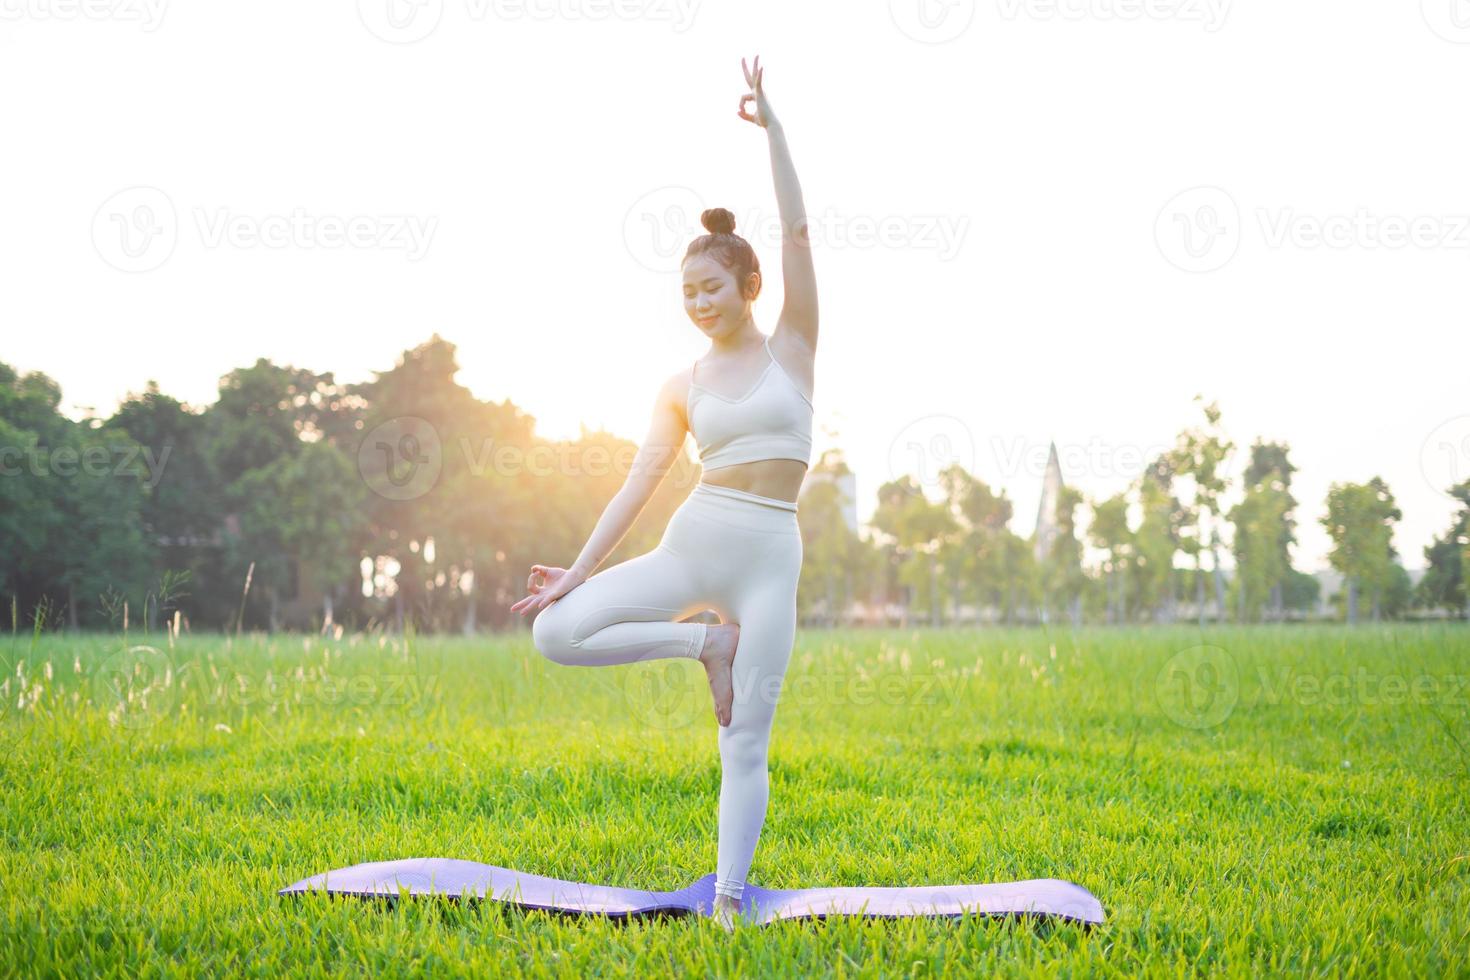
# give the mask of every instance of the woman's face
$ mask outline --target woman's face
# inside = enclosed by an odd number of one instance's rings
[[[748,317],[752,301],[743,297],[732,272],[724,267],[714,256],[707,253],[691,257],[683,266],[683,289],[686,312],[702,333],[709,337],[723,336],[735,331]],[[752,282],[758,282],[758,273],[752,273]]]

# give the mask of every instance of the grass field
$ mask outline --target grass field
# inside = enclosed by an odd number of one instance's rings
[[[1109,919],[1100,929],[988,919],[784,922],[727,936],[712,920],[689,918],[625,924],[442,901],[369,903],[318,896],[283,900],[276,890],[307,875],[359,862],[417,856],[460,857],[561,878],[655,889],[678,888],[714,869],[719,768],[715,725],[699,665],[679,660],[601,669],[558,667],[534,653],[527,634],[475,643],[456,638],[128,635],[0,637],[3,654],[0,971],[6,974],[439,973],[827,975],[1118,974],[1466,975],[1470,964],[1470,630],[1460,625],[1246,628],[801,631],[777,714],[771,753],[771,806],[749,880],[767,887],[942,884],[1056,877],[1080,882],[1101,900]]]

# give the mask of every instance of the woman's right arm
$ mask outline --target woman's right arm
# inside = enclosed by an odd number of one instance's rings
[[[675,375],[666,382],[658,394],[648,432],[633,461],[623,485],[607,506],[571,570],[583,572],[583,578],[589,577],[621,541],[653,495],[682,450],[688,430],[678,392],[682,388],[681,376]]]
[[[566,571],[534,565],[527,581],[530,594],[510,607],[523,616],[535,613],[589,578],[624,537],[681,452],[688,431],[681,392],[685,391],[685,376],[677,373],[668,380],[658,394],[649,430],[634,459],[623,485],[607,505],[575,562]],[[548,572],[561,574],[538,586],[536,579]]]

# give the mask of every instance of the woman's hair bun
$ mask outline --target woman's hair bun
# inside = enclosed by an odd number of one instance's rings
[[[725,208],[711,208],[702,212],[701,221],[706,230],[713,234],[733,234],[735,225],[734,214]]]

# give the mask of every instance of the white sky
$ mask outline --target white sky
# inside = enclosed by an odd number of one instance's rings
[[[1395,542],[1410,568],[1453,511],[1441,488],[1470,475],[1470,385],[1465,384],[1470,217],[1464,94],[1470,90],[1470,5],[1464,0],[1241,2],[1222,0],[900,0],[865,3],[510,0],[176,3],[165,0],[0,0],[0,121],[7,145],[0,194],[0,359],[59,379],[69,413],[110,410],[153,377],[174,397],[211,402],[219,375],[262,356],[360,381],[436,331],[458,345],[462,381],[484,400],[513,399],[552,437],[574,436],[582,422],[641,440],[658,382],[705,350],[683,311],[675,266],[704,206],[728,206],[756,245],[768,278],[756,324],[770,331],[782,304],[778,243],[752,230],[776,215],[765,133],[736,117],[743,57],[761,53],[768,94],[787,131],[814,228],[823,323],[816,389],[817,451],[840,442],[857,474],[862,519],[879,484],[914,463],[906,445],[926,446],[931,472],[953,454],[1017,501],[1017,532],[1032,530],[1047,441],[1058,442],[1067,481],[1096,496],[1117,492],[1151,453],[1201,416],[1192,395],[1219,400],[1228,432],[1244,450],[1257,435],[1291,443],[1300,513],[1298,567],[1322,565],[1328,541],[1316,523],[1329,482],[1385,477],[1405,514]],[[355,240],[331,248],[332,223],[358,217]]]

